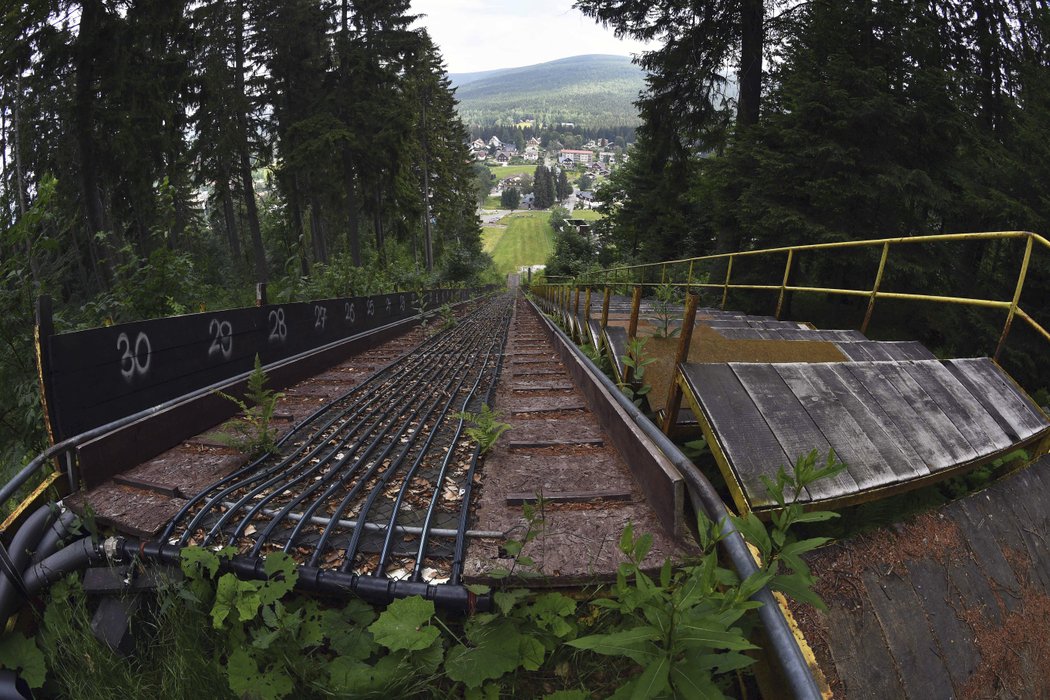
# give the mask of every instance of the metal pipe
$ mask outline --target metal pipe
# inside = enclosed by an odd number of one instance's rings
[[[544,320],[548,327],[564,342],[649,438],[660,448],[682,475],[695,508],[706,513],[711,520],[721,524],[724,536],[721,542],[739,576],[742,580],[756,572],[759,568],[741,534],[729,517],[728,509],[711,483],[666,435],[639,410],[590,359],[583,355],[561,330]],[[820,700],[821,694],[790,628],[771,592],[767,585],[751,598],[761,603],[758,613],[788,686],[795,698],[807,700]]]

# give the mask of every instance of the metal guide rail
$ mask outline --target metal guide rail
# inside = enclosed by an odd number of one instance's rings
[[[465,439],[462,411],[477,412],[490,400],[501,370],[503,348],[512,310],[510,295],[495,298],[450,329],[430,337],[421,346],[301,422],[279,442],[278,449],[222,479],[189,501],[170,523],[157,541],[141,550],[165,560],[187,545],[235,546],[241,567],[254,567],[269,551],[284,550],[310,570],[338,571],[351,577],[343,582],[367,597],[387,597],[393,589],[380,581],[460,585],[466,538],[474,534],[467,530],[479,451]]]

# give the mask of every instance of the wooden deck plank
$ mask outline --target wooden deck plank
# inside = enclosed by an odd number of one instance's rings
[[[870,570],[861,575],[874,613],[883,631],[890,652],[900,673],[901,681],[906,695],[915,698],[926,698],[943,697],[946,689],[951,688],[951,681],[922,610],[919,600],[909,581],[895,576],[880,577]]]
[[[949,360],[945,364],[986,408],[993,416],[997,416],[1000,425],[1008,435],[1016,435],[1016,441],[1025,440],[1046,429],[1049,425],[1046,417],[1034,407],[988,358]]]
[[[922,477],[930,473],[924,462],[891,418],[860,384],[852,374],[848,372],[838,363],[812,364],[811,376],[822,383],[838,401],[844,410],[865,432],[883,455],[886,461],[905,478]]]
[[[972,634],[970,629],[959,617],[953,605],[959,596],[949,587],[947,572],[941,564],[931,559],[906,561],[907,575],[924,612],[934,640],[939,647],[946,670],[956,690],[960,690],[974,673],[980,660],[979,655],[971,642]]]
[[[833,608],[827,612],[827,624],[830,650],[838,675],[844,686],[844,698],[868,698],[875,700],[904,697],[904,691],[894,662],[887,649],[883,632],[876,619],[866,612],[870,604],[863,604],[861,608],[850,610],[842,608]]]
[[[752,399],[791,461],[816,449],[819,455],[826,455],[831,449],[831,445],[773,366],[768,364],[750,364],[730,363],[730,367]],[[809,487],[810,496],[815,500],[829,499],[857,492],[860,486],[849,472],[843,471],[833,477],[823,479]]]
[[[999,542],[1010,543],[1016,538],[1017,524],[1006,510],[996,513],[989,513],[982,506],[981,498],[963,498],[957,503],[955,520],[969,548],[973,552],[986,576],[993,582],[993,589],[999,593],[998,598],[1010,613],[1018,607],[1021,592],[1021,586],[1012,568],[1003,553]]]
[[[951,466],[955,463],[948,455],[939,437],[913,407],[907,403],[897,389],[887,383],[881,372],[872,364],[846,363],[840,366],[843,371],[852,374],[859,385],[878,403],[885,415],[889,416],[901,434],[914,449],[928,469],[932,472]]]
[[[1011,445],[1010,439],[984,407],[962,384],[956,377],[939,362],[915,362],[902,365],[903,369],[910,375],[950,418],[955,425],[980,455],[988,455],[1007,448]]]
[[[792,364],[774,364],[776,370],[787,384],[818,427],[859,486],[865,490],[889,485],[915,477],[917,473],[907,462],[903,454],[888,444],[881,448],[869,438],[867,428],[856,421],[831,390],[816,374],[812,365]]]
[[[789,468],[793,464],[754,403],[750,400],[736,375],[727,364],[684,364],[679,367],[690,390],[720,442],[732,469],[753,507],[763,504],[771,504],[766,488],[759,478],[761,474],[773,475],[778,466]]]
[[[1046,501],[1038,495],[1046,493],[1040,479],[1034,476],[1027,470],[1010,479],[1007,490],[1000,502],[1009,503],[1014,510],[1013,514],[1018,523],[1018,531],[1030,554],[1030,574],[1033,580],[1040,581],[1044,591],[1050,591],[1050,516],[1047,512]]]
[[[954,464],[959,464],[975,460],[979,457],[977,450],[970,443],[968,437],[959,430],[952,418],[947,415],[934,400],[903,367],[904,363],[893,361],[877,363],[876,367],[881,373],[897,390],[908,404],[917,410],[939,439],[943,448]]]

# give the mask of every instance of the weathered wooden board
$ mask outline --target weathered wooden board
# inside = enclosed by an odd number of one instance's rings
[[[868,698],[875,700],[904,697],[904,693],[895,664],[887,649],[883,632],[877,620],[865,611],[871,606],[861,588],[863,609],[851,610],[840,607],[831,609],[827,614],[828,639],[830,650],[843,685],[845,698]]]
[[[933,360],[937,357],[918,341],[885,341],[853,340],[851,341],[840,341],[835,344],[849,359],[857,361],[917,360]]]
[[[952,465],[968,462],[978,458],[978,453],[970,444],[966,437],[956,426],[952,418],[946,415],[932,398],[908,373],[903,370],[902,363],[894,362],[880,362],[871,364],[901,396],[904,402],[916,411],[930,428],[941,444],[941,448],[948,457]]]
[[[858,423],[824,380],[813,372],[807,372],[800,364],[775,364],[775,368],[816,424],[858,485],[865,490],[893,484],[900,480],[918,475],[902,453],[886,441],[880,446],[876,441],[885,434],[880,430],[873,430],[875,437],[869,436],[871,422]]]
[[[914,590],[907,580],[892,576],[877,577],[873,572],[867,571],[862,576],[872,607],[882,629],[890,652],[899,671],[905,694],[909,697],[941,697],[945,689],[951,687],[951,682],[941,656],[932,641],[931,633]],[[919,614],[902,615],[901,610],[915,611]]]
[[[799,457],[816,450],[819,456],[826,456],[832,448],[825,435],[811,418],[797,397],[778,374],[774,365],[766,364],[746,364],[730,363],[731,367],[792,463]],[[808,490],[814,500],[828,499],[856,493],[864,488],[874,486],[877,482],[867,479],[860,485],[849,471],[844,471],[811,485]],[[764,473],[768,476],[775,474],[774,465],[767,465]]]
[[[951,467],[954,463],[945,450],[941,439],[927,424],[915,407],[908,403],[897,389],[886,381],[885,377],[873,363],[847,363],[840,366],[845,373],[852,374],[858,385],[864,389],[880,407],[884,415],[890,419],[931,472]]]
[[[1027,439],[1047,429],[1050,424],[1044,414],[1022,393],[1016,387],[990,359],[986,358],[949,360],[945,363],[947,367],[989,411],[1007,434],[1015,441]]]
[[[736,477],[753,509],[773,504],[759,476],[775,474],[779,465],[788,468],[795,462],[786,453],[755,404],[748,396],[733,370],[727,364],[684,364],[679,366],[689,390],[704,414],[703,419],[711,426],[734,473],[725,478]],[[803,497],[810,500],[807,492]]]
[[[962,688],[975,670],[979,661],[979,655],[971,643],[972,631],[961,619],[955,607],[959,605],[957,592],[950,586],[946,570],[938,561],[930,559],[905,561],[906,577],[914,590],[932,633],[930,644],[936,644],[954,688]],[[918,610],[910,616],[915,622],[919,619]]]
[[[781,451],[769,449],[772,438],[790,461],[815,449],[822,455],[833,449],[848,469],[809,488],[807,499],[829,502],[881,489],[894,488],[944,469],[980,463],[1004,453],[1013,444],[986,408],[955,376],[935,360],[825,363],[730,363],[726,365],[683,364],[680,369],[690,393],[711,427],[752,508],[765,499],[760,476],[773,477]],[[738,382],[728,381],[724,370],[729,367]]]
[[[1008,448],[1011,444],[1011,440],[982,405],[951,372],[938,362],[917,362],[900,365],[922,388],[951,419],[954,424],[979,454],[988,454]]]
[[[851,373],[845,372],[839,363],[811,365],[807,376],[814,385],[836,400],[843,411],[843,415],[847,416],[859,426],[877,448],[885,461],[903,479],[922,477],[929,474],[929,470],[893,421],[871,397]]]

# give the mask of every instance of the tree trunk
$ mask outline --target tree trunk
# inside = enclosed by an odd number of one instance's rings
[[[740,8],[741,34],[741,56],[739,74],[739,96],[737,118],[738,126],[745,127],[758,123],[760,109],[764,34],[764,0],[741,0]]]
[[[297,177],[293,173],[290,185],[288,207],[292,221],[292,232],[295,237],[299,256],[301,276],[308,276],[310,271],[309,262],[304,243],[305,237],[305,231],[302,218]]]
[[[104,11],[99,0],[83,0],[77,44],[75,51],[75,74],[73,122],[72,128],[79,157],[80,183],[89,235],[93,237],[97,233],[105,230],[104,215],[97,170],[98,160],[95,153],[94,138],[92,131],[95,109],[94,95],[95,67],[93,48],[90,43],[99,33],[100,15]]]
[[[375,208],[373,217],[377,251],[380,263],[385,264],[386,260],[385,253],[383,224],[382,219],[382,197],[380,184],[376,182],[373,191]]]
[[[237,110],[237,133],[240,176],[251,240],[257,283],[268,283],[268,271],[251,171],[248,137],[248,126],[244,103],[247,100],[244,87],[244,68],[245,64],[244,43],[244,15],[243,0],[237,0],[235,7],[235,55],[236,67],[235,72],[236,92],[235,96],[239,103]]]
[[[327,247],[324,233],[322,208],[315,188],[311,187],[310,204],[311,209],[310,218],[311,237],[313,248],[315,262],[324,264],[328,263]]]
[[[232,196],[230,190],[229,179],[224,166],[220,171],[219,178],[216,184],[216,190],[220,195],[222,202],[223,216],[231,255],[239,268],[242,254],[237,227]]]
[[[360,222],[352,158],[349,148],[343,148],[343,156],[344,176],[348,226],[347,230],[348,242],[353,264],[358,267],[362,266],[360,239]]]

